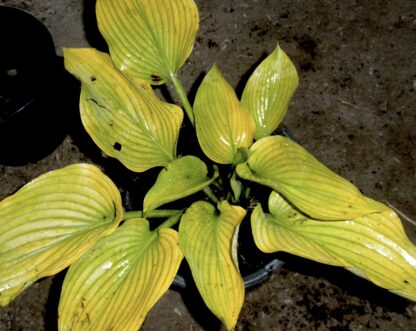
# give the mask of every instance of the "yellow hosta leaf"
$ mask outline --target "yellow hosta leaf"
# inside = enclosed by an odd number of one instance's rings
[[[219,204],[220,214],[217,214],[215,207],[206,202],[199,201],[193,204],[182,217],[179,229],[180,246],[189,265],[197,287],[206,305],[225,325],[229,329],[233,329],[235,325],[244,300],[244,283],[238,269],[236,239],[238,228],[246,213],[241,207],[233,206],[224,201]]]
[[[299,145],[287,138],[282,136],[264,137],[255,143],[250,150],[250,155],[246,164],[237,165],[237,174],[242,178],[268,186],[281,193],[292,203],[303,212],[313,218],[324,220],[339,220],[355,218],[370,213],[386,210],[385,206],[365,198],[355,186],[326,167]]]
[[[359,275],[368,279],[377,285],[406,298],[416,301],[416,247],[406,236],[399,218],[392,210],[369,214],[352,220],[327,222],[310,219],[301,214],[291,206],[277,193],[273,192],[269,200],[269,209],[272,214],[265,214],[259,204],[253,212],[251,220],[254,239],[258,247],[265,252],[271,252],[284,251],[323,263],[343,267]]]
[[[198,10],[193,0],[98,0],[96,7],[97,21],[100,30],[109,45],[111,56],[116,66],[130,77],[144,80],[152,84],[161,84],[169,80],[185,62],[192,50],[199,24]]]
[[[215,180],[218,174],[214,174],[213,178],[208,178],[208,170],[204,162],[194,156],[189,155],[176,160],[169,164],[166,169],[162,169],[154,185],[147,193],[144,199],[144,212],[146,213],[160,206],[169,202],[175,201],[204,189],[206,187]]]
[[[167,290],[171,284],[176,274],[183,256],[179,246],[177,232],[171,229],[164,229],[149,231],[148,221],[144,219],[129,219],[115,233],[101,240],[83,257],[70,267],[64,281],[59,307],[59,330],[110,330],[137,331],[142,324],[148,312]]]
[[[175,159],[177,139],[184,114],[179,107],[165,103],[158,99],[149,85],[143,82],[135,85],[113,66],[110,57],[106,54],[90,48],[83,49],[64,49],[65,68],[82,82],[80,104],[81,118],[85,128],[96,144],[109,156],[116,158],[131,170],[141,172],[156,166],[165,166]]]
[[[200,86],[197,92],[194,105],[195,124],[198,140],[203,151],[212,161],[222,164],[232,164],[240,148],[247,148],[251,146],[253,140],[254,128],[254,124],[253,120],[247,111],[241,106],[233,89],[226,81],[217,67],[214,65],[207,74]]]
[[[256,123],[256,128],[254,136],[256,140],[269,135],[278,127],[286,114],[290,100],[298,85],[298,75],[295,67],[284,51],[278,45],[275,50],[258,66],[249,79],[242,94],[241,104],[249,111]]]
[[[0,202],[0,306],[5,306],[26,288],[40,278],[58,273],[75,261],[91,247],[99,239],[113,232],[117,227],[123,215],[120,195],[115,185],[96,166],[85,164],[76,164],[43,175],[32,181],[11,196]]]

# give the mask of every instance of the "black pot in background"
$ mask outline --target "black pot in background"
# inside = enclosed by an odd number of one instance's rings
[[[62,60],[56,56],[54,42],[48,30],[42,23],[29,13],[12,7],[0,6],[0,134],[0,164],[19,165],[36,161],[50,154],[62,141],[68,132],[68,110],[65,89],[65,75]]]

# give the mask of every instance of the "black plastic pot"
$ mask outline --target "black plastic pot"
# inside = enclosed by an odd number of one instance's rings
[[[255,244],[251,229],[250,217],[252,210],[249,210],[245,218],[240,225],[239,229],[237,253],[239,269],[244,281],[245,287],[250,288],[260,284],[267,280],[272,273],[282,267],[284,262],[276,257],[276,254],[270,254],[261,252]],[[184,260],[173,282],[173,288],[182,289],[194,288],[195,286],[192,275],[186,260]],[[270,190],[264,190],[264,195],[268,197]]]
[[[282,266],[284,262],[276,257],[277,254],[269,254],[261,252],[256,246],[252,234],[250,220],[251,210],[240,225],[238,240],[238,260],[240,272],[244,280],[245,287],[249,288],[264,282],[271,274]],[[111,165],[107,167],[114,176],[110,176],[117,184],[122,194],[122,199],[124,203],[124,208],[129,211],[139,210],[143,207],[139,201],[143,201],[145,195],[150,187],[154,184],[160,169],[156,168],[148,171],[145,176],[127,171],[121,166],[116,168],[111,161]],[[188,265],[184,259],[171,287],[178,290],[195,288],[195,285]],[[194,201],[203,200],[207,197],[201,191],[189,197],[187,197],[164,206],[167,209],[183,209],[189,207]],[[270,193],[269,188],[259,186],[260,191],[260,195],[266,202]],[[165,220],[161,219],[150,218],[150,226],[153,230]],[[279,134],[289,135],[284,129],[280,128]],[[250,207],[244,205],[244,208],[249,209]],[[197,138],[188,138],[192,141]]]
[[[62,61],[56,56],[54,42],[47,28],[33,16],[25,11],[10,7],[0,6],[0,40],[1,44],[0,61],[0,163],[5,164],[18,165],[37,160],[49,154],[61,143],[66,134],[67,110],[64,99],[63,68]]]
[[[275,254],[270,254],[262,253],[255,245],[251,232],[249,219],[245,219],[240,226],[238,248],[239,269],[244,281],[245,288],[250,288],[260,284],[267,280],[272,273],[283,266],[284,262],[276,257]],[[189,267],[185,261],[184,261],[173,282],[173,288],[181,289],[192,288],[195,286]]]
[[[238,261],[240,272],[244,280],[245,288],[250,288],[260,284],[267,280],[272,273],[279,269],[284,265],[284,261],[276,257],[278,254],[268,254],[260,251],[255,244],[251,229],[250,218],[252,210],[254,206],[245,207],[250,210],[240,226],[238,240]],[[189,267],[185,260],[182,264],[180,269],[173,282],[173,288],[184,289],[190,287],[195,287]],[[280,125],[278,129],[273,134],[282,135],[296,141],[296,139],[284,125]],[[265,203],[268,199],[270,192],[269,188],[259,186],[259,194],[263,199]]]

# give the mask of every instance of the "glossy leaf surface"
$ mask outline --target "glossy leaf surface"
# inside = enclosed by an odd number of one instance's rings
[[[256,140],[269,135],[278,127],[286,114],[289,103],[298,85],[298,75],[295,67],[284,51],[278,45],[275,50],[258,66],[249,79],[242,94],[241,103],[250,113],[255,121],[256,127],[254,136]]]
[[[355,218],[370,213],[386,210],[385,206],[365,198],[355,186],[326,167],[303,148],[286,137],[277,136],[263,138],[255,143],[250,150],[251,153],[247,162],[237,166],[237,173],[242,178],[268,186],[285,196],[289,201],[306,214],[313,218],[324,220],[341,220]]]
[[[196,129],[198,140],[203,151],[212,161],[222,164],[232,164],[239,148],[247,148],[251,146],[253,140],[254,128],[254,124],[253,120],[249,114],[241,105],[233,89],[226,81],[217,67],[214,65],[206,75],[197,92],[194,105],[194,112]]]
[[[59,308],[59,330],[138,330],[149,310],[167,290],[175,276],[183,256],[178,243],[178,233],[171,229],[161,229],[153,232],[149,230],[148,220],[143,219],[129,219],[115,233],[101,240],[84,256],[71,266],[64,281]]]
[[[110,57],[106,54],[90,48],[83,49],[65,49],[64,52],[66,69],[79,79],[82,84],[80,103],[81,118],[85,128],[94,141],[107,155],[116,158],[131,170],[141,172],[156,166],[165,166],[175,159],[178,136],[183,117],[183,112],[179,107],[165,103],[158,99],[149,85],[145,83],[134,84],[113,66]]]
[[[240,207],[230,205],[225,201],[219,204],[219,215],[212,204],[200,201],[193,204],[182,217],[179,229],[180,245],[191,270],[197,287],[208,308],[223,322],[228,329],[233,329],[235,325],[244,300],[244,283],[238,269],[236,249],[237,249],[236,232],[245,215],[245,210]]]
[[[194,156],[185,156],[169,164],[166,169],[162,169],[154,185],[147,193],[144,200],[144,211],[145,213],[166,203],[181,199],[182,198],[188,196],[201,190],[208,186],[219,175],[215,173],[213,178],[208,178],[208,170],[204,162]]]
[[[379,213],[374,213],[351,220],[327,222],[312,220],[301,214],[291,206],[278,194],[272,192],[269,201],[269,209],[271,214],[265,214],[259,204],[256,208],[251,217],[253,235],[257,246],[264,252],[271,252],[284,251],[313,260],[327,264],[344,267],[357,274],[368,279],[377,285],[416,302],[416,247],[406,236],[399,218],[393,211],[389,210]]]
[[[198,10],[193,0],[97,0],[96,10],[98,26],[109,46],[112,59],[118,68],[134,79],[144,80],[151,84],[161,84],[169,80],[185,62],[192,50],[199,24]]]
[[[75,261],[91,247],[99,239],[115,231],[122,217],[122,209],[120,195],[115,185],[96,166],[85,164],[77,164],[47,173],[33,180],[14,194],[0,202],[0,306],[6,305],[25,289],[40,278],[58,273]]]

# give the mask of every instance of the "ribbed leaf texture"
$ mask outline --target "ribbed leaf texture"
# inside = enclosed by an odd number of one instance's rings
[[[151,84],[161,84],[169,80],[185,62],[192,50],[199,24],[198,10],[193,0],[98,0],[96,7],[97,20],[100,31],[109,45],[111,56],[116,66],[132,78],[146,81]]]
[[[77,164],[47,173],[30,182],[14,194],[0,202],[0,306],[5,306],[26,288],[42,277],[53,275],[59,272],[74,262],[101,238],[112,233],[117,227],[123,215],[120,195],[115,185],[96,166],[85,164]]]
[[[323,220],[341,220],[354,218],[371,213],[386,210],[384,205],[365,198],[353,184],[336,174],[321,163],[303,148],[286,137],[280,136],[273,136],[260,139],[250,148],[250,154],[247,163],[237,165],[237,174],[242,178],[268,186],[282,194],[299,209],[310,217]]]
[[[166,169],[162,169],[155,183],[147,193],[144,199],[144,212],[146,213],[166,203],[178,200],[197,192],[203,189],[213,182],[218,175],[219,174],[214,174],[213,178],[208,178],[208,170],[204,162],[194,156],[189,155],[176,160],[169,164]]]
[[[148,221],[144,219],[132,219],[125,222],[116,232],[100,241],[85,255],[78,261],[70,267],[64,281],[59,308],[59,330],[112,330],[135,331],[139,329],[142,324],[147,313],[166,291],[172,282],[176,274],[183,256],[178,243],[178,233],[171,229],[164,229],[149,231]]]
[[[158,99],[150,86],[144,82],[135,84],[114,67],[108,55],[90,48],[82,49],[64,49],[65,65],[66,69],[79,79],[82,84],[80,103],[81,118],[85,128],[94,141],[106,154],[119,160],[129,169],[137,172],[141,172],[156,166],[165,166],[175,159],[177,141],[181,124],[183,119],[183,111],[177,106],[165,103]]]
[[[234,329],[244,300],[244,283],[238,269],[236,235],[238,228],[246,213],[241,207],[229,205],[225,200],[219,204],[219,215],[214,206],[206,202],[200,201],[193,204],[182,217],[179,229],[180,246],[189,265],[197,287],[206,305],[224,324],[229,329]]]
[[[290,205],[278,194],[273,192],[269,199],[269,209],[271,214],[265,214],[259,204],[255,209],[251,217],[252,229],[255,242],[262,251],[270,253],[280,251],[284,251],[323,263],[331,265],[344,267],[358,275],[366,278],[377,285],[406,298],[416,301],[416,247],[406,236],[399,218],[391,209],[380,213],[374,213],[350,220],[329,222],[313,220],[301,214]]]
[[[234,162],[239,148],[249,148],[253,142],[254,126],[254,122],[250,115],[241,105],[233,89],[226,81],[218,68],[214,65],[207,74],[198,89],[194,104],[194,111],[196,130],[199,143],[204,153],[213,161],[222,164],[230,164]]]
[[[298,75],[295,67],[284,51],[278,45],[275,50],[259,65],[250,77],[246,85],[242,95],[241,104],[249,111],[256,123],[256,128],[254,136],[256,140],[269,135],[278,127],[286,114],[289,103],[298,85]]]

